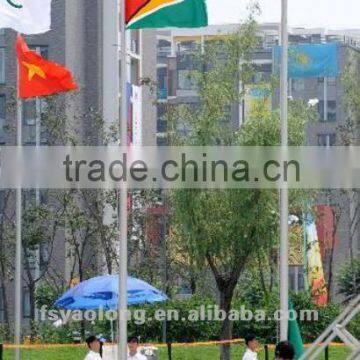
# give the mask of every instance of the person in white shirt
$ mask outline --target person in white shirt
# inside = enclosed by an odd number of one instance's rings
[[[102,345],[100,340],[95,336],[90,336],[87,340],[86,338],[86,342],[90,351],[89,352],[85,358],[84,360],[102,360],[102,358],[100,354]]]
[[[258,355],[256,351],[258,347],[259,344],[257,340],[255,335],[251,334],[250,334],[245,337],[246,348],[247,347],[243,357],[243,360],[256,360],[258,359]]]
[[[128,351],[129,349],[128,356],[128,360],[147,360],[147,357],[143,355],[138,351],[139,341],[137,337],[130,337],[128,340]]]

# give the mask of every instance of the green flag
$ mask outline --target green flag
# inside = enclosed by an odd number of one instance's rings
[[[128,29],[161,28],[165,27],[192,28],[206,26],[208,25],[207,9],[205,0],[126,0],[126,25]]]
[[[297,320],[289,320],[288,327],[288,341],[294,346],[296,357],[295,355],[295,359],[299,359],[300,357],[303,353],[304,352],[303,343],[299,326]],[[290,299],[289,304],[289,311],[295,310],[294,309],[293,305]],[[289,316],[292,317],[294,316]]]

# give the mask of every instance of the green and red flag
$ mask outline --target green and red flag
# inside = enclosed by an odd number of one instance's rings
[[[126,0],[126,15],[125,17],[127,29],[157,28],[172,27],[183,28],[193,28],[207,26],[208,24],[207,9],[205,0]]]

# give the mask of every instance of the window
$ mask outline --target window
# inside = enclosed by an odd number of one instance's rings
[[[6,117],[6,99],[5,95],[0,95],[0,138],[4,136],[5,127]]]
[[[29,318],[30,316],[30,292],[28,288],[24,286],[23,291],[22,304],[22,308],[23,318]]]
[[[318,137],[318,145],[321,146],[334,146],[336,142],[336,134],[332,133],[333,134],[319,134]]]
[[[48,46],[29,46],[31,50],[35,51],[44,58],[47,59],[48,59],[49,52],[48,51]]]
[[[318,108],[319,120],[322,121],[327,121],[332,122],[336,121],[337,109],[337,104],[335,100],[329,100],[327,103],[327,119],[325,119],[324,112],[324,102],[322,99],[318,104]]]
[[[194,75],[192,70],[178,70],[178,89],[181,90],[196,90],[197,88],[196,79],[195,81]]]
[[[177,47],[178,47],[178,51],[179,53],[186,52],[196,52],[200,48],[199,43],[198,43],[194,41],[182,41],[184,42],[180,42]]]
[[[305,89],[305,79],[291,79],[292,92],[293,91],[297,92],[300,91],[304,91]]]
[[[167,59],[171,54],[171,42],[166,40],[161,39],[158,41],[157,50],[157,62],[161,64],[167,64]]]
[[[167,138],[165,134],[157,134],[157,146],[166,146],[168,145]]]
[[[329,101],[328,102],[328,121],[336,121],[336,116],[337,104],[335,100],[331,100]]]
[[[166,112],[166,105],[164,104],[158,104],[157,107],[157,133],[166,133],[167,129]]]
[[[258,83],[269,82],[272,74],[272,64],[263,64],[261,65],[255,65],[254,68],[254,74],[252,78],[252,82],[254,83]]]
[[[23,101],[23,105],[22,109],[23,115],[22,122],[23,120],[23,141],[25,145],[36,145],[36,131],[39,130],[40,134],[40,144],[43,145],[48,143],[48,134],[45,127],[40,126],[44,121],[44,117],[46,116],[47,108],[47,104],[46,100],[36,99],[28,99]],[[37,129],[36,125],[37,119],[39,122],[39,129]]]
[[[335,77],[331,77],[327,78],[327,84],[330,86],[336,86],[337,82],[337,78]]]
[[[158,98],[161,99],[166,99],[167,97],[167,83],[168,81],[167,68],[159,68],[157,72],[158,94]]]
[[[4,48],[0,48],[0,84],[4,84],[5,82],[5,50]]]
[[[2,215],[4,204],[5,206],[5,192],[4,190],[0,190],[0,220]]]
[[[36,99],[29,99],[25,101],[23,101],[23,121],[24,125],[31,126],[35,126],[36,124],[37,111],[36,104]]]
[[[265,47],[270,48],[279,44],[279,40],[278,35],[265,35]]]
[[[304,290],[305,286],[304,285],[304,274],[303,265],[290,265],[289,270],[289,285],[290,289],[296,293],[300,292],[300,291]]]
[[[337,78],[335,77],[328,77],[327,80],[327,85],[330,86],[336,86],[337,82]],[[317,81],[318,81],[318,84],[322,84],[324,83],[324,79],[323,77],[319,77]]]
[[[41,273],[46,271],[46,268],[50,260],[50,247],[48,243],[42,243],[41,242],[39,251],[40,255],[39,264]]]

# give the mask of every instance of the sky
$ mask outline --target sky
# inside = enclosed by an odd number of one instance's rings
[[[289,26],[322,27],[333,29],[354,28],[360,29],[360,0],[288,0],[289,8]],[[240,20],[246,18],[246,10],[249,0],[207,0],[210,24],[232,23],[236,23]],[[258,0],[262,9],[262,13],[258,21],[265,22],[279,22],[281,13],[281,0]]]

